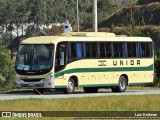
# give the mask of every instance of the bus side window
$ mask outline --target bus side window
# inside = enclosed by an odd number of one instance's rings
[[[114,42],[113,45],[113,57],[125,57],[125,43],[123,42]]]
[[[144,42],[140,42],[139,44],[140,56],[141,57],[146,57],[145,47],[145,43]]]
[[[106,57],[109,58],[112,56],[112,46],[111,42],[106,42],[105,44],[106,48],[105,52],[106,50]]]
[[[126,45],[126,57],[138,57],[139,56],[138,51],[138,42],[127,42]]]
[[[85,42],[84,45],[84,57],[86,58],[90,58],[91,57],[90,54],[91,56],[90,52],[91,54],[90,47],[90,42]]]
[[[132,57],[139,57],[138,52],[138,43],[137,42],[133,42],[132,45],[132,55],[133,53]]]
[[[70,43],[70,58],[76,58],[76,43]]]
[[[61,42],[57,44],[56,52],[55,65],[55,72],[59,71],[59,70],[63,69],[66,64],[66,60],[67,46],[67,42]]]
[[[126,43],[126,57],[132,57],[132,52],[133,54],[132,49],[132,43],[130,42],[128,43]]]
[[[106,54],[105,51],[106,53],[105,48],[106,50],[105,46],[105,43],[103,42],[99,42],[99,52],[100,58],[105,58]]]
[[[148,57],[152,57],[153,56],[152,53],[152,44],[153,43],[149,42],[147,43],[146,44],[146,56]]]
[[[83,56],[83,44],[81,43],[76,43],[76,53],[77,59],[81,59]]]
[[[141,42],[139,46],[140,46],[140,57],[152,57],[152,43],[148,42]]]
[[[133,53],[134,57],[139,57],[139,52],[138,48],[139,50],[138,42],[136,42],[133,48],[134,49]]]
[[[121,42],[120,41],[119,46],[120,57],[125,57],[125,42]]]
[[[114,42],[113,45],[113,57],[119,57],[120,55],[119,48],[119,44],[116,42]]]
[[[90,47],[91,51],[91,57],[94,58],[98,57],[98,42],[91,42],[91,49]]]
[[[71,62],[75,60],[83,58],[83,46],[82,42],[71,42],[70,44],[69,42],[68,56],[70,62]]]
[[[113,42],[113,57],[120,57],[120,52],[119,47],[120,47],[118,42]]]

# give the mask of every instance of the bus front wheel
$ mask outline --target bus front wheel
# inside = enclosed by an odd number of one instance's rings
[[[99,88],[97,87],[85,87],[83,88],[85,92],[86,93],[97,93]]]
[[[67,94],[72,94],[74,91],[75,87],[75,83],[73,79],[71,77],[68,82],[68,84],[67,88],[64,89],[64,93]]]
[[[127,85],[127,81],[125,77],[123,76],[122,75],[119,79],[119,85],[115,87],[113,87],[111,88],[112,92],[125,92]]]

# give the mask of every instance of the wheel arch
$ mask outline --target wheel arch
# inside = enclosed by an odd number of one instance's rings
[[[129,81],[128,76],[129,75],[123,74],[119,77],[124,76],[125,77],[127,82],[127,87],[129,85]]]
[[[78,87],[79,85],[78,81],[78,77],[74,75],[73,76],[69,77],[73,79],[75,83],[75,87]]]

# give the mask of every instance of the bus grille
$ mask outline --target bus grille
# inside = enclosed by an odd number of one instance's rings
[[[23,79],[24,82],[38,82],[42,80],[43,79],[45,78],[40,78],[42,79]]]
[[[30,84],[25,84],[21,83],[19,84],[23,87],[44,87],[44,83],[39,83],[32,86],[28,85]]]

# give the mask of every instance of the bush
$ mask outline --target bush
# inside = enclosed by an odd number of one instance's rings
[[[91,15],[86,15],[84,19],[83,24],[82,22],[80,26],[85,26],[84,30],[85,29],[94,27],[93,26],[93,16]]]
[[[159,0],[138,0],[137,4],[141,5],[148,4],[154,2],[159,2]]]
[[[15,86],[15,77],[14,66],[11,61],[10,57],[9,50],[4,47],[5,46],[0,45],[0,92],[6,91],[14,88]]]
[[[154,83],[156,86],[160,86],[160,59],[156,59],[154,64],[155,68],[155,74],[154,79]]]

